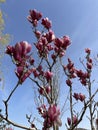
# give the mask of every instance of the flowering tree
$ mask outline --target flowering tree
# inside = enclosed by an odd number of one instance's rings
[[[85,49],[86,58],[84,63],[81,59],[80,61],[84,68],[84,70],[80,69],[77,69],[74,64],[70,58],[68,58],[68,63],[65,64],[63,59],[69,46],[71,45],[71,41],[69,37],[68,36],[64,36],[60,38],[56,37],[56,36],[52,29],[52,23],[47,17],[45,18],[44,19],[42,14],[36,10],[31,10],[29,11],[29,15],[27,18],[29,22],[30,22],[32,26],[33,32],[36,38],[36,42],[32,45],[26,41],[21,41],[17,43],[13,46],[8,45],[6,50],[6,54],[7,54],[11,57],[12,61],[12,63],[16,65],[15,73],[18,79],[18,81],[16,85],[9,95],[7,99],[4,101],[5,109],[5,115],[1,114],[0,115],[1,118],[5,120],[9,123],[17,127],[24,129],[32,130],[36,130],[38,129],[31,120],[31,116],[27,116],[27,118],[30,124],[30,128],[20,125],[15,123],[9,119],[8,107],[8,103],[17,89],[19,85],[23,84],[24,83],[25,85],[25,80],[28,78],[36,85],[38,94],[38,99],[44,99],[40,101],[40,106],[36,107],[39,113],[43,119],[43,123],[42,130],[50,130],[51,128],[54,130],[59,130],[59,129],[63,122],[61,120],[61,109],[58,105],[59,90],[57,82],[58,78],[58,76],[56,72],[55,71],[55,67],[59,62],[60,69],[60,73],[64,72],[64,75],[66,79],[65,84],[65,89],[68,88],[69,90],[68,96],[66,100],[64,101],[69,102],[69,106],[67,106],[69,109],[69,117],[67,117],[67,122],[66,120],[65,126],[67,130],[72,130],[76,128],[82,120],[85,114],[87,109],[89,108],[89,118],[91,126],[91,130],[93,130],[94,126],[94,114],[96,107],[96,103],[94,99],[94,98],[98,91],[98,89],[93,93],[92,94],[92,89],[91,84],[92,86],[91,75],[92,71],[93,63],[91,56],[91,51],[89,48]],[[88,94],[86,95],[81,92],[74,92],[74,87],[73,83],[76,79],[78,83],[79,82],[82,87],[86,88]],[[36,56],[34,59],[34,56],[32,52],[32,48],[35,48],[35,52],[39,59],[38,62]],[[81,104],[81,110],[77,110],[75,106],[78,104]],[[43,27],[39,31],[40,26]],[[66,107],[65,105],[62,107]]]

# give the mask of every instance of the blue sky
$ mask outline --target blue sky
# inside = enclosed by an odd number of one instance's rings
[[[77,66],[79,66],[79,62],[77,62],[78,58],[84,56],[84,50],[85,48],[89,48],[91,49],[93,54],[91,55],[95,56],[98,51],[98,20],[98,0],[7,0],[5,4],[1,5],[4,12],[5,18],[5,32],[11,34],[11,43],[9,44],[14,44],[19,41],[26,40],[31,43],[36,41],[33,41],[36,39],[34,39],[30,23],[27,21],[27,17],[30,9],[36,9],[42,12],[44,17],[50,17],[48,18],[52,20],[52,27],[56,35],[60,37],[64,35],[69,35],[70,39],[71,37],[72,44],[68,50],[66,56],[67,57],[71,57],[75,62]],[[20,122],[22,124],[26,124],[25,113],[29,113],[32,111],[36,117],[36,112],[34,111],[34,107],[36,107],[34,103],[33,96],[34,92],[32,90],[33,83],[27,81],[21,86],[20,86],[14,95],[13,98],[10,103],[10,116],[12,120],[13,118],[16,122]],[[11,64],[11,59],[6,56],[4,59],[3,65],[5,69],[4,70],[5,84],[4,97],[6,97],[17,81],[16,77],[13,73],[15,67]],[[83,123],[79,125],[85,127],[89,129],[89,124],[88,124],[84,122]],[[63,102],[63,100],[64,96],[62,96],[61,102]],[[62,126],[61,130],[65,129]],[[18,128],[15,128],[15,130],[18,130]]]

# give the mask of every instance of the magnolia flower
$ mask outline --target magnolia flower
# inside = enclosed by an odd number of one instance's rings
[[[30,10],[29,13],[30,14],[27,18],[29,22],[33,24],[33,26],[37,26],[38,22],[42,17],[42,13],[41,13],[34,9],[35,10]]]
[[[79,94],[78,93],[74,93],[73,97],[77,100],[79,99]]]
[[[51,28],[52,24],[52,23],[47,17],[43,19],[42,18],[42,23],[41,23],[45,28],[49,30]]]
[[[71,118],[68,117],[67,120],[69,127],[71,124]]]
[[[69,127],[72,123],[74,124],[72,125],[76,125],[78,121],[78,119],[74,114],[73,118],[73,122],[72,121],[72,119],[68,117],[67,120]]]
[[[16,42],[15,46],[7,46],[6,53],[10,55],[14,58],[14,60],[20,63],[24,58],[28,58],[27,54],[30,52],[32,47],[31,44],[30,44],[26,41],[22,41],[17,43]]]
[[[66,83],[70,88],[72,85],[72,81],[69,79],[68,80],[67,78]]]
[[[34,32],[37,39],[39,39],[41,35],[41,32],[37,30],[34,31],[36,32]]]
[[[85,95],[84,95],[80,93],[78,94],[79,93],[74,93],[73,97],[77,100],[80,100],[82,103],[85,99]]]
[[[55,38],[54,32],[51,30],[48,31],[48,32],[43,35],[46,37],[46,38],[48,42],[48,43],[52,42]]]
[[[16,68],[15,72],[20,82],[21,83],[22,83],[29,77],[33,70],[31,69],[26,70],[28,71],[24,71],[24,67],[19,66],[18,68],[17,66],[17,70]]]
[[[12,55],[13,51],[13,47],[9,45],[8,45],[5,52],[7,54]]]
[[[47,71],[46,73],[45,71],[45,76],[48,82],[49,81],[50,81],[53,75],[53,73],[49,71]]]
[[[90,54],[91,50],[88,48],[86,48],[85,51],[87,54]]]
[[[60,115],[60,110],[57,106],[53,104],[54,105],[50,105],[50,107],[48,109],[48,116],[51,122],[55,122],[54,121],[56,122],[58,119]]]
[[[76,125],[78,120],[76,116],[73,116],[73,124]]]
[[[51,87],[50,86],[47,86],[46,85],[45,90],[48,95],[51,91]]]
[[[79,99],[82,103],[85,99],[85,95],[84,95],[80,93],[79,95]]]

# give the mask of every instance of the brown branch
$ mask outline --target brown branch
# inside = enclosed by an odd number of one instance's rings
[[[44,92],[48,102],[50,105],[51,101],[50,96],[48,95],[44,87],[43,88]],[[38,82],[32,78],[30,76],[29,79],[30,79],[39,87],[37,88],[42,88],[42,86],[40,86]]]
[[[19,81],[11,92],[7,99],[4,101],[3,101],[5,105],[5,110],[6,120],[8,117],[8,103],[11,97],[19,85]]]
[[[0,114],[0,117],[4,120],[8,122],[10,124],[16,127],[21,128],[27,130],[38,130],[35,128],[29,128],[25,126],[18,124],[12,121]]]
[[[87,108],[88,108],[92,100],[97,93],[98,92],[98,88],[93,95],[91,97],[86,103],[84,102],[83,112],[82,113],[76,124],[72,126],[73,127],[69,130],[73,130],[82,120]]]

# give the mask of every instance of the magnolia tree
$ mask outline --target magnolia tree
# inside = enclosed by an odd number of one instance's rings
[[[36,38],[36,42],[32,45],[26,41],[21,41],[12,46],[8,45],[6,50],[6,54],[8,54],[12,60],[12,63],[15,64],[16,68],[15,69],[15,73],[18,79],[18,81],[16,85],[9,95],[7,99],[4,101],[5,111],[5,115],[4,115],[0,113],[0,118],[15,126],[23,129],[32,130],[42,129],[43,130],[48,130],[52,129],[55,130],[59,130],[63,123],[65,124],[65,129],[68,130],[73,130],[78,127],[80,122],[82,122],[84,116],[88,108],[89,112],[89,113],[88,117],[90,122],[91,130],[95,129],[94,128],[94,117],[97,103],[96,102],[94,98],[98,91],[98,89],[96,89],[92,94],[92,87],[91,75],[92,71],[93,63],[91,56],[91,50],[88,48],[85,49],[85,62],[81,60],[79,62],[83,65],[84,69],[77,69],[77,68],[74,64],[70,58],[68,58],[66,63],[64,63],[65,54],[68,48],[71,44],[71,40],[68,36],[64,36],[60,38],[56,36],[52,29],[52,23],[47,17],[45,18],[44,19],[42,13],[37,11],[38,10],[31,10],[29,11],[29,15],[27,18],[30,23],[32,26],[33,33]],[[30,123],[30,127],[28,128],[25,126],[20,125],[10,120],[9,118],[8,107],[9,109],[8,103],[19,86],[23,84],[28,77],[34,84],[35,84],[38,91],[37,92],[39,96],[37,97],[40,102],[40,106],[38,106],[34,109],[37,109],[39,114],[43,119],[43,123],[42,128],[38,128],[38,127],[34,125],[34,122],[32,122],[31,118],[32,117],[27,115],[27,119]],[[63,105],[63,109],[68,108],[69,110],[69,116],[65,117],[66,121],[62,123],[61,117],[62,113],[61,110],[62,108],[58,105],[59,89],[57,82],[57,80],[59,80],[60,73],[61,73],[64,72],[65,79],[64,83],[65,89],[69,89],[69,93],[67,94],[66,92],[67,97],[64,102],[68,102],[69,106]],[[81,92],[74,91],[73,92],[74,88],[73,82],[77,80],[87,91],[87,95]],[[55,69],[57,65],[57,64],[59,64],[60,70],[57,76]],[[79,107],[79,110],[74,106],[81,104],[81,110]],[[32,48],[35,48],[34,53],[32,52]],[[38,58],[34,57],[35,52]],[[45,99],[43,103],[43,100],[40,99]]]

